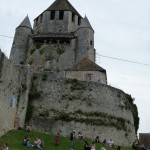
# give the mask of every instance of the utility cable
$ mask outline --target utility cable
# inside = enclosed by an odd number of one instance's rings
[[[14,38],[9,36],[4,35],[0,35],[1,37],[10,38]]]

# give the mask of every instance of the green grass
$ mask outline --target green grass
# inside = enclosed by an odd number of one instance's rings
[[[70,150],[70,144],[69,137],[64,137],[60,136],[60,144],[61,145],[57,146],[54,144],[55,138],[55,136],[53,135],[41,133],[35,132],[28,132],[21,130],[12,130],[5,135],[0,138],[0,147],[2,146],[4,142],[7,142],[8,144],[9,150],[20,150],[35,149],[33,148],[26,148],[26,147],[22,145],[24,137],[27,135],[29,135],[30,139],[30,144],[31,142],[32,144],[36,137],[40,138],[43,142],[44,140],[44,150]],[[83,150],[84,144],[84,142],[77,139],[75,141],[75,150]],[[101,146],[101,144],[97,144],[96,146],[96,150],[100,150]],[[131,150],[131,148],[123,148],[120,150]],[[114,150],[114,148],[112,148],[106,147],[107,150]],[[90,141],[89,144],[91,143]]]

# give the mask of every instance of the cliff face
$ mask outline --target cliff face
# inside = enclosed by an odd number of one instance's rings
[[[34,130],[55,133],[60,132],[63,136],[68,136],[70,132],[74,129],[78,132],[82,131],[85,137],[93,139],[95,136],[99,135],[101,141],[105,139],[113,139],[116,144],[121,145],[130,146],[135,139],[135,130],[132,109],[133,104],[129,96],[122,91],[112,87],[103,84],[91,82],[90,83],[78,81],[75,79],[57,79],[55,73],[44,74],[39,74],[34,76],[32,80],[32,87],[29,96],[29,105],[27,114],[28,118],[25,118],[31,123]],[[30,113],[32,108],[32,114]]]

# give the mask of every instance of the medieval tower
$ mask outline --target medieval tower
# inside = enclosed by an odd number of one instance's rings
[[[111,138],[115,141],[114,142],[120,145],[130,146],[135,139],[135,137],[138,127],[138,115],[137,108],[133,101],[132,97],[121,90],[115,88],[107,85],[107,77],[106,70],[95,63],[96,51],[94,45],[94,30],[87,17],[88,16],[82,17],[78,12],[71,4],[68,0],[55,0],[50,6],[35,18],[33,28],[32,27],[28,15],[16,29],[9,60],[6,58],[2,52],[0,52],[0,92],[2,108],[0,110],[0,122],[4,122],[0,126],[0,135],[12,129],[24,126],[26,122],[32,124],[33,130],[55,133],[60,132],[63,136],[68,136],[70,132],[74,129],[78,131],[82,131],[86,138],[92,138],[100,134],[100,140]],[[6,116],[8,116],[8,120],[5,120]],[[7,113],[3,112],[7,109]]]

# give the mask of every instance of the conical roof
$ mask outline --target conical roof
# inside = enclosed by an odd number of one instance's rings
[[[54,4],[53,2],[52,4],[49,8],[48,6],[48,10],[47,8],[46,11],[54,11],[52,10],[57,11],[62,10],[66,11],[70,11],[81,17],[81,16],[77,11],[71,4],[68,0],[55,0]]]
[[[26,27],[32,29],[32,27],[28,16],[28,14],[25,18],[17,28],[20,27]]]
[[[79,28],[91,28],[93,31],[93,29],[87,17],[85,16],[82,20],[80,25]]]

